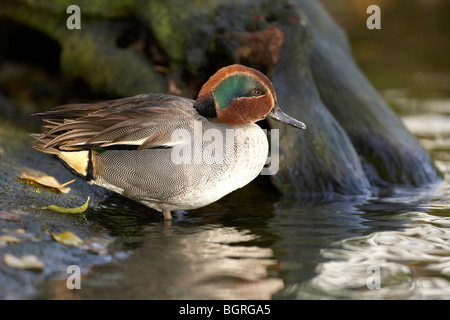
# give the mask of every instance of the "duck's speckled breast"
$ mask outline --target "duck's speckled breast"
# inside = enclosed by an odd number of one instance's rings
[[[143,203],[148,206],[158,210],[186,210],[204,206],[249,183],[260,173],[266,161],[268,153],[268,141],[264,132],[257,124],[248,124],[237,126],[232,126],[222,123],[209,121],[202,117],[197,117],[195,121],[188,125],[184,125],[172,133],[175,141],[180,141],[171,148],[163,148],[136,150],[113,150],[100,153],[93,153],[94,173],[95,178],[93,183],[107,188]]]

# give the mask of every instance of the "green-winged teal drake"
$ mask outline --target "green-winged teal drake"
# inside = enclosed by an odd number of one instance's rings
[[[204,84],[196,100],[166,94],[144,94],[126,98],[90,104],[70,104],[57,107],[50,111],[39,114],[46,121],[41,134],[32,134],[35,139],[33,146],[36,150],[55,155],[74,173],[92,184],[99,185],[142,203],[163,213],[165,219],[171,219],[171,211],[193,209],[208,205],[229,193],[248,184],[261,172],[268,155],[268,142],[265,133],[255,122],[265,118],[274,119],[297,128],[305,128],[304,124],[284,114],[278,106],[275,91],[269,79],[259,71],[240,65],[230,65],[219,70]]]

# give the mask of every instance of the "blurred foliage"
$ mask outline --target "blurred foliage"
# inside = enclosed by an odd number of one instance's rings
[[[448,61],[448,54],[450,50],[450,20],[447,15],[450,10],[450,1],[444,0],[343,0],[339,1],[329,0],[320,0],[334,18],[346,31],[350,39],[355,59],[361,68],[377,89],[406,88],[410,96],[420,98],[429,97],[448,97],[450,93],[450,65]],[[381,30],[370,30],[366,28],[366,19],[370,16],[366,12],[367,7],[372,4],[380,6],[381,12]]]

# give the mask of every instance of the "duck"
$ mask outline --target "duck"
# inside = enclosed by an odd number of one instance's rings
[[[62,105],[35,115],[42,118],[41,132],[30,134],[34,139],[32,148],[44,153],[55,155],[69,171],[91,184],[100,186],[134,200],[162,213],[164,220],[173,220],[172,213],[203,207],[246,185],[256,178],[265,165],[269,150],[267,135],[256,122],[269,118],[298,129],[306,129],[305,123],[286,115],[278,105],[274,86],[267,76],[255,69],[237,63],[220,69],[207,80],[201,88],[196,100],[174,95],[153,93],[93,103],[71,104]]]

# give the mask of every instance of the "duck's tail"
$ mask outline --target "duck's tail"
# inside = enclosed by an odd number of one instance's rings
[[[33,133],[29,135],[34,138],[32,146],[37,150],[44,153],[56,155],[71,172],[87,180],[92,180],[92,150],[82,150],[79,148],[68,148],[66,151],[63,145],[53,143],[59,135],[57,134],[51,134],[52,130],[60,126],[61,123],[45,119],[43,120],[47,123],[42,127],[42,133]]]

